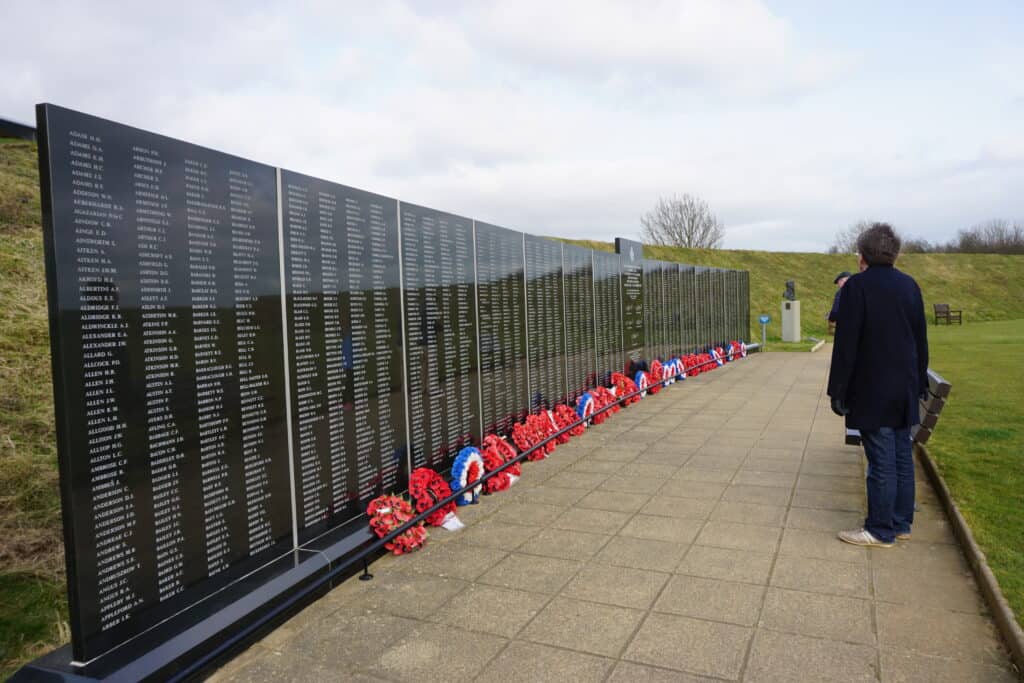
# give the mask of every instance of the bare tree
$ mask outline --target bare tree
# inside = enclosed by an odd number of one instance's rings
[[[712,213],[705,201],[689,194],[685,194],[680,197],[660,198],[653,209],[641,217],[643,241],[650,244],[694,248],[719,248],[724,238],[724,226],[720,219]]]
[[[832,244],[829,248],[828,253],[837,254],[837,253],[850,254],[856,253],[857,246],[857,241],[861,234],[875,222],[868,220],[860,220],[854,224],[837,232]]]

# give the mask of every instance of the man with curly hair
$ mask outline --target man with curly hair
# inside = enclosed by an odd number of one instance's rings
[[[897,539],[909,539],[913,520],[915,492],[910,428],[919,422],[919,397],[927,391],[928,353],[925,312],[920,288],[912,278],[893,267],[901,247],[901,240],[887,223],[876,223],[862,233],[857,243],[860,272],[848,278],[840,297],[828,389],[833,411],[846,418],[847,428],[859,429],[868,463],[866,481],[868,513],[862,528],[838,533],[842,541],[860,546],[892,547]]]

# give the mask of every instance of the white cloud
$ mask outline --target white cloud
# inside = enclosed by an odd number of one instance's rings
[[[419,3],[385,0],[376,4],[318,1],[298,6],[186,2],[170,6],[85,2],[5,8],[5,23],[18,27],[0,45],[1,115],[30,121],[33,102],[49,101],[276,165],[533,232],[605,239],[638,234],[638,217],[661,195],[689,192],[703,196],[726,221],[728,247],[824,249],[835,230],[867,215],[900,218],[930,240],[988,216],[1023,214],[1017,190],[1024,179],[1024,130],[1007,105],[1020,93],[1019,74],[1006,66],[1017,50],[1011,41],[985,52],[985,78],[970,82],[971,101],[956,97],[959,85],[936,68],[927,78],[893,77],[857,52],[814,36],[757,0],[614,2]]]

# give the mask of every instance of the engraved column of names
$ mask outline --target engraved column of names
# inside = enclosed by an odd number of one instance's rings
[[[196,374],[196,395],[202,486],[202,498],[207,574],[214,575],[227,567],[230,559],[229,514],[235,502],[230,489],[230,463],[228,451],[230,420],[225,401],[234,373],[230,360],[222,352],[231,339],[232,331],[218,305],[218,292],[232,284],[219,276],[217,252],[224,249],[228,240],[227,209],[212,197],[207,163],[186,158],[184,165],[186,200],[186,220],[190,249],[191,300]]]
[[[178,312],[171,304],[176,255],[167,243],[171,219],[165,177],[167,165],[160,151],[136,144],[132,148],[132,183],[135,211],[144,372],[149,466],[152,489],[157,590],[158,599],[164,600],[185,589],[185,533],[183,515],[184,437],[174,409],[182,398],[179,378],[180,354],[176,338]]]
[[[132,582],[142,565],[136,544],[136,499],[126,479],[127,455],[124,442],[127,429],[119,399],[118,384],[125,379],[124,357],[128,332],[122,308],[114,235],[121,231],[125,217],[124,207],[105,191],[105,145],[100,136],[72,129],[67,138],[74,189],[71,200],[77,293],[76,302],[80,312],[85,420],[84,446],[88,461],[89,490],[92,512],[92,542],[95,549],[96,575],[95,591],[100,625],[104,629],[126,620],[132,609],[144,601]]]
[[[271,455],[266,446],[266,430],[268,426],[268,402],[280,398],[268,394],[271,382],[268,368],[257,365],[257,346],[265,335],[257,313],[258,293],[256,286],[260,273],[260,259],[271,246],[257,229],[253,207],[254,189],[248,173],[242,170],[230,170],[228,176],[233,277],[235,329],[240,416],[241,454],[247,526],[247,554],[254,554],[271,546],[274,541],[271,520]]]

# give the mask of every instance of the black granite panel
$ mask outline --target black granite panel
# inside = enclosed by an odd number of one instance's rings
[[[593,256],[593,250],[566,244],[563,247],[563,281],[565,305],[564,318],[566,345],[566,363],[568,390],[567,400],[572,406],[582,392],[594,387],[596,382],[595,357],[595,298]]]
[[[610,373],[621,370],[623,363],[623,334],[621,316],[620,255],[599,251],[593,251],[594,266],[595,320],[595,334],[597,382],[604,386],[609,385]]]
[[[475,276],[472,220],[427,208],[401,203],[403,281],[404,285],[407,345],[409,415],[412,468],[427,466],[439,471],[447,470],[460,448],[481,442],[475,298]]]
[[[37,109],[57,430],[72,638],[76,659],[89,659],[203,599],[292,546],[275,173],[270,167],[47,104]]]
[[[643,260],[643,248],[641,243],[621,238],[616,238],[616,250],[620,257],[620,278],[622,321],[625,357],[622,369],[632,375],[633,366],[647,359],[645,335]]]
[[[530,394],[530,410],[549,409],[565,401],[568,391],[566,382],[565,319],[563,314],[562,243],[541,237],[526,235],[525,244],[527,287],[527,326],[529,358]]]
[[[522,233],[476,221],[476,245],[479,319],[481,406],[484,433],[508,434],[513,423],[524,419],[529,410],[527,363],[524,240]]]
[[[292,418],[292,445],[295,462],[296,506],[301,543],[364,512],[367,501],[381,494],[405,489],[407,478],[397,211],[397,200],[288,171],[281,171],[281,183]]]

